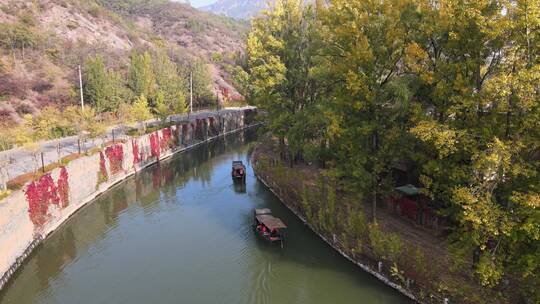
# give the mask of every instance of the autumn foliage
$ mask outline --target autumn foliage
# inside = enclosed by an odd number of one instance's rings
[[[150,138],[151,152],[152,157],[155,157],[159,159],[160,155],[160,148],[159,139],[159,135],[157,132],[150,134]]]
[[[139,146],[137,141],[136,140],[132,140],[132,144],[133,160],[133,164],[137,164],[141,162],[142,160],[142,151],[139,150]]]
[[[162,136],[160,142],[160,146],[161,150],[166,150],[170,148],[172,143],[171,136],[172,134],[170,126],[169,128],[165,128],[161,130]]]
[[[123,151],[123,147],[121,144],[117,144],[106,148],[105,153],[106,154],[108,159],[109,159],[110,167],[111,174],[116,174],[120,172],[123,168],[122,163],[123,165],[123,160],[124,156]]]
[[[31,183],[28,187],[25,194],[30,208],[28,210],[31,221],[37,226],[41,226],[47,222],[48,216],[49,204],[60,204],[60,199],[58,195],[58,190],[49,172],[38,180]]]

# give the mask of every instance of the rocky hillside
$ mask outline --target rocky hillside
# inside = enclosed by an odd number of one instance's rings
[[[258,13],[262,9],[267,7],[268,0],[219,0],[215,3],[201,8],[212,13],[230,17],[238,19],[248,19],[252,17]]]
[[[217,93],[227,91],[231,99],[242,98],[231,85],[230,76],[227,72],[242,50],[243,37],[248,28],[247,24],[228,18],[199,11],[186,4],[169,2],[165,0],[0,0],[0,124],[7,125],[20,122],[22,115],[36,113],[40,108],[52,104],[63,106],[78,103],[78,76],[77,67],[85,62],[88,57],[101,53],[106,60],[107,68],[121,70],[129,60],[129,55],[134,51],[150,51],[165,50],[174,60],[188,65],[192,62],[202,60],[208,64],[212,79],[212,90]]]

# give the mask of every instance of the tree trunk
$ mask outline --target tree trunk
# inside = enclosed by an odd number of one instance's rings
[[[372,205],[373,211],[372,209],[373,222],[376,223],[376,214],[377,204],[378,182],[378,171],[377,173],[375,169],[372,169],[373,181],[373,192]],[[373,132],[372,139],[372,151],[373,155],[375,155],[378,149],[378,134],[376,130]]]
[[[377,201],[377,196],[378,190],[377,192],[378,184],[376,180],[375,181],[373,189],[372,207],[372,219],[373,223],[376,223],[377,221],[376,217]]]
[[[281,160],[285,160],[285,144],[284,137],[279,137],[279,151]]]

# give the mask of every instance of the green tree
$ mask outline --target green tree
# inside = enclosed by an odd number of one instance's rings
[[[16,60],[16,50],[22,50],[22,57],[24,60],[25,49],[30,48],[34,48],[39,42],[39,38],[31,29],[31,28],[24,24],[18,23],[13,24],[9,23],[0,23],[0,44],[3,48],[11,50],[13,59]]]
[[[416,179],[422,191],[454,224],[449,241],[465,259],[457,259],[465,265],[474,264],[476,277],[486,286],[497,286],[505,276],[517,281],[523,293],[534,301],[540,299],[538,291],[540,263],[540,160],[538,156],[540,135],[540,0],[497,1],[439,1],[415,0],[359,1],[335,0],[319,5],[303,5],[301,1],[277,1],[273,9],[254,19],[247,41],[247,74],[240,70],[236,74],[243,91],[261,108],[268,112],[266,127],[280,140],[280,151],[292,161],[298,158],[318,159],[329,165],[328,176],[336,178],[344,189],[360,193],[360,197],[370,197],[375,221],[378,199],[393,190],[392,168],[397,160],[412,163],[411,178]],[[383,240],[374,231],[372,240],[380,253],[394,257],[401,247],[397,239]],[[326,229],[333,226],[325,219],[338,208],[326,207],[313,214]]]
[[[158,90],[163,94],[164,102],[168,104],[174,104],[180,99],[186,97],[186,89],[187,83],[186,79],[180,76],[177,65],[169,57],[166,53],[162,51],[157,54],[153,61],[154,61],[153,66]]]
[[[144,131],[145,127],[144,121],[148,120],[152,117],[148,103],[147,98],[143,95],[142,95],[138,98],[137,98],[133,104],[133,115],[135,120],[139,123],[139,127],[141,131]]]
[[[174,113],[177,114],[183,114],[188,112],[189,110],[189,105],[187,104],[186,97],[182,95],[179,95],[173,104]]]
[[[131,60],[129,69],[128,82],[128,86],[133,92],[137,97],[142,95],[150,97],[150,98],[154,96],[156,89],[156,78],[154,72],[152,58],[149,52],[145,52],[141,54],[134,52],[131,56]]]
[[[166,103],[164,95],[162,91],[158,91],[156,95],[154,111],[155,112],[157,117],[160,119],[162,124],[164,124],[166,120],[173,112],[172,104]]]
[[[194,105],[202,106],[212,100],[213,100],[213,95],[211,91],[211,86],[212,80],[209,69],[207,63],[202,60],[198,59],[189,65],[182,67],[182,74],[186,81],[186,88],[185,92],[190,92],[190,84],[189,80],[192,76]]]
[[[412,112],[409,103],[412,94],[409,87],[410,80],[401,67],[403,62],[408,36],[406,28],[408,13],[401,11],[408,1],[396,0],[381,2],[355,2],[336,0],[329,8],[321,8],[320,15],[322,22],[322,34],[326,46],[322,65],[325,78],[333,80],[328,116],[331,142],[338,164],[333,172],[337,177],[345,178],[346,186],[367,195],[370,191],[372,203],[372,219],[376,221],[376,213],[379,197],[389,192],[391,185],[390,175],[392,161],[397,158],[407,157],[408,128],[405,118]]]
[[[124,82],[120,74],[111,69],[107,69],[103,58],[100,54],[87,60],[85,64],[86,76],[84,88],[85,96],[98,112],[111,111],[116,111],[119,104],[125,99],[130,97],[125,87]]]
[[[321,85],[318,81],[315,69],[316,63],[314,56],[320,46],[314,8],[310,5],[304,7],[301,1],[290,0],[286,1],[277,1],[273,10],[265,12],[262,17],[253,20],[252,29],[248,37],[247,44],[249,79],[250,85],[244,87],[256,105],[268,112],[268,118],[267,127],[279,138],[282,157],[287,156],[292,166],[295,158],[301,157],[305,144],[317,139],[323,142],[325,126],[320,124],[320,109],[317,105],[320,97],[320,89]],[[244,82],[246,75],[239,71],[240,82]],[[305,128],[306,125],[317,126],[314,128]]]

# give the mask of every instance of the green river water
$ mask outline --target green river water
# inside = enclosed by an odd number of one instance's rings
[[[308,229],[261,183],[257,181],[249,164],[249,146],[256,138],[256,132],[252,130],[235,134],[198,147],[147,169],[119,184],[81,210],[39,247],[34,252],[0,294],[0,304],[67,304],[124,303],[128,304],[181,303],[215,303],[306,304],[329,303],[394,304],[411,302],[340,256]],[[284,248],[269,245],[257,237],[251,229],[253,208],[269,208],[289,226],[287,238]],[[248,164],[248,176],[245,187],[233,184],[230,174],[232,160],[241,160]]]

